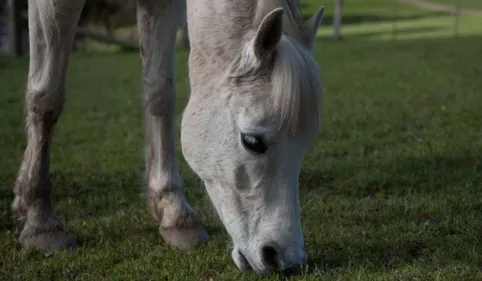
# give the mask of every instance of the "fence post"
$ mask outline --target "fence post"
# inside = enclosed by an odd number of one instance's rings
[[[459,32],[460,12],[461,14],[461,0],[456,0],[455,14],[454,17],[454,35],[457,36],[458,36]]]
[[[333,26],[334,30],[333,39],[336,40],[341,40],[341,32],[342,18],[343,4],[343,0],[335,0],[335,3],[333,17]]]
[[[395,0],[393,1],[392,18],[392,40],[396,40],[397,39],[398,29],[398,1],[400,0]]]

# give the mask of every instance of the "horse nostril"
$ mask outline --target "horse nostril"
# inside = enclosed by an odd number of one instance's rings
[[[262,255],[262,261],[266,267],[270,268],[274,270],[279,270],[281,267],[281,263],[278,250],[277,249],[273,244],[267,244],[262,247],[261,251]]]

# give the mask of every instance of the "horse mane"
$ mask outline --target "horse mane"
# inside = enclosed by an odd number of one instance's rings
[[[321,106],[322,96],[318,66],[312,55],[293,39],[288,36],[283,36],[280,42],[274,58],[273,69],[271,76],[272,89],[271,96],[272,104],[274,108],[281,116],[281,125],[287,129],[290,134],[309,134],[314,132],[318,127],[321,114]]]
[[[303,29],[299,9],[299,0],[258,0],[254,18],[254,29],[258,26],[265,15],[279,7],[283,7],[285,11],[283,26],[283,34],[270,62],[272,91],[269,99],[275,113],[281,117],[281,127],[288,130],[288,134],[295,135],[311,134],[317,130],[321,114],[322,93],[321,89],[319,68],[310,50],[303,46]],[[248,42],[239,56],[233,62],[234,71],[230,75],[238,78],[263,70],[263,62],[257,60],[250,45],[253,42]]]

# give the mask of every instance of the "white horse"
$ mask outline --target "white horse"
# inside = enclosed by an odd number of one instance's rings
[[[189,60],[191,95],[183,116],[181,140],[183,153],[189,165],[204,182],[211,200],[234,243],[232,258],[241,271],[252,269],[260,274],[281,271],[306,262],[300,215],[298,180],[303,157],[318,129],[322,97],[318,67],[312,55],[317,29],[322,21],[323,7],[305,23],[300,20],[298,0],[186,0],[191,50]],[[67,66],[78,19],[85,0],[29,0],[30,56],[26,102],[27,145],[14,190],[15,196],[12,208],[25,224],[18,240],[25,247],[49,252],[75,244],[56,216],[50,197],[49,161],[54,128],[63,110]],[[145,116],[145,160],[148,182],[148,203],[150,211],[159,224],[159,232],[168,244],[185,250],[210,240],[197,213],[191,208],[182,192],[183,183],[178,171],[175,152],[174,117],[175,88],[173,69],[176,31],[184,8],[182,0],[138,0],[138,23],[140,39],[140,54],[143,66],[142,87]]]

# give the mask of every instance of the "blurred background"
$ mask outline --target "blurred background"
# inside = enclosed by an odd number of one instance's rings
[[[454,37],[458,35],[480,34],[482,30],[482,1],[478,0],[332,0],[326,1],[316,0],[302,1],[304,17],[308,17],[317,6],[322,5],[326,6],[326,15],[320,34],[323,37],[339,40],[355,38],[392,40],[414,38],[441,37]],[[137,48],[136,9],[136,0],[87,0],[79,24],[75,47],[76,50],[109,49],[133,50]],[[28,48],[28,41],[27,0],[0,0],[0,51],[3,55],[18,56],[24,55]],[[179,34],[180,45],[186,47],[189,43],[187,34],[185,18],[183,18]]]

